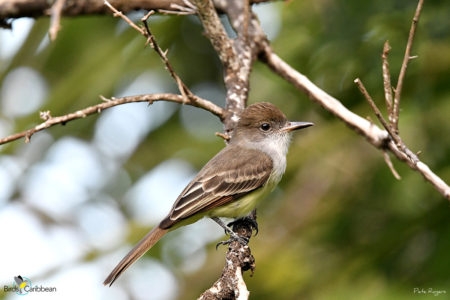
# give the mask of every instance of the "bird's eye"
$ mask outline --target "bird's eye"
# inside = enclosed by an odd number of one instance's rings
[[[271,129],[271,125],[268,123],[264,123],[262,124],[261,124],[260,128],[262,129],[260,130],[267,131]]]

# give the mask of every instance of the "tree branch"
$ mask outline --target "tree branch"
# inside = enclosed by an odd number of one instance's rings
[[[380,122],[386,130],[391,138],[398,144],[401,144],[402,142],[399,137],[399,136],[392,132],[390,127],[382,115],[381,111],[379,109],[376,105],[372,98],[359,78],[358,78],[354,80],[361,92],[368,102],[371,107],[375,113],[376,117],[378,118]]]
[[[29,142],[31,136],[35,133],[51,127],[58,124],[64,125],[68,122],[77,119],[84,118],[93,114],[99,114],[104,110],[121,104],[141,102],[147,102],[150,104],[157,101],[167,101],[190,105],[205,109],[222,119],[224,116],[224,110],[220,107],[209,101],[196,96],[193,96],[197,99],[194,101],[188,101],[181,95],[166,93],[161,93],[159,94],[152,94],[132,96],[108,99],[101,96],[101,97],[104,102],[66,115],[55,117],[51,117],[50,112],[41,113],[41,118],[45,119],[45,122],[39,124],[32,128],[22,132],[0,139],[0,145],[22,138],[25,138],[25,142]]]
[[[292,84],[298,89],[305,93],[309,98],[340,119],[351,128],[368,139],[370,143],[379,148],[389,140],[388,133],[370,122],[349,110],[338,100],[325,92],[313,83],[304,75],[294,69],[273,52],[270,46],[267,43],[261,56],[261,60],[267,64],[274,72]]]
[[[397,134],[390,135],[387,131],[379,128],[379,127],[347,109],[341,102],[328,94],[315,85],[304,75],[294,69],[275,54],[267,42],[263,42],[263,51],[259,58],[268,65],[271,69],[310,97],[314,101],[343,121],[351,128],[366,138],[375,147],[381,149],[388,149],[400,160],[407,163],[413,170],[417,170],[428,181],[448,200],[450,200],[450,187],[441,178],[431,171],[429,167],[424,163],[420,161],[416,154],[408,149]],[[407,43],[411,45],[413,37],[411,37]],[[417,10],[414,19],[418,20]],[[414,28],[417,22],[413,22]],[[422,0],[420,0],[419,5],[420,7]],[[415,33],[415,29],[410,31]]]
[[[234,128],[237,123],[238,117],[245,107],[248,95],[248,84],[239,84],[237,75],[241,68],[241,63],[234,45],[234,41],[228,37],[211,0],[192,0],[197,8],[197,14],[204,27],[205,33],[218,55],[224,68],[224,80],[227,92],[226,99],[226,110],[230,112],[230,117],[224,120],[224,128],[226,134],[231,135]]]
[[[52,13],[50,11],[53,1],[45,0],[9,0],[5,1],[0,1],[0,20],[13,18],[14,19],[24,17],[33,17],[48,16]],[[137,10],[155,10],[164,13],[175,13],[188,14],[189,9],[184,0],[110,0],[110,3],[117,9],[125,13]],[[103,0],[73,0],[67,1],[62,11],[63,16],[98,15],[109,13],[109,9],[104,6]],[[256,3],[265,2],[271,0],[251,0],[251,3]],[[196,13],[192,11],[190,14]]]
[[[393,121],[391,116],[392,116],[393,97],[392,94],[391,75],[390,75],[388,59],[388,55],[391,48],[388,41],[386,41],[383,48],[382,59],[383,82],[383,83],[385,95],[385,100],[389,119],[391,126]]]
[[[66,0],[56,0],[52,6],[51,9],[51,23],[49,31],[50,40],[54,41],[55,40],[60,29],[60,20],[62,11]]]
[[[224,67],[224,80],[227,92],[226,99],[226,110],[231,113],[224,121],[225,132],[230,136],[237,123],[240,114],[245,107],[247,102],[249,89],[249,82],[252,65],[261,49],[259,41],[263,40],[267,40],[265,34],[260,28],[259,23],[256,17],[252,12],[248,1],[215,1],[215,7],[211,0],[193,0],[197,7],[198,15],[203,25],[207,36],[218,53]],[[228,37],[217,14],[216,9],[225,12],[229,19],[237,35],[233,40]]]
[[[197,8],[197,13],[199,18],[203,25],[205,32],[221,61],[226,71],[230,70],[231,71],[237,72],[240,65],[234,49],[232,40],[228,37],[224,28],[220,20],[212,1],[208,0],[195,0],[193,1]]]
[[[127,17],[123,13],[119,11],[114,7],[106,0],[104,0],[105,5],[109,7],[113,12],[113,16],[122,18],[126,22],[134,29],[146,38],[146,45],[150,44],[150,45],[155,51],[159,56],[165,65],[167,70],[175,81],[181,94],[187,102],[188,100],[195,101],[195,97],[193,97],[193,93],[190,91],[177,74],[174,69],[167,57],[168,50],[164,51],[161,49],[154,36],[151,32],[147,23],[148,18],[155,12],[153,10],[149,11],[141,20],[143,22],[144,28],[138,26]]]
[[[406,47],[403,61],[399,75],[398,81],[395,90],[394,100],[392,114],[393,126],[393,130],[398,134],[399,130],[398,125],[399,115],[399,111],[400,99],[407,67],[409,60],[410,60],[416,57],[411,57],[411,49],[420,15],[422,8],[423,4],[423,0],[419,0],[411,26],[409,34],[408,41]]]
[[[202,300],[225,299],[238,299],[243,300],[248,299],[250,293],[247,289],[245,282],[242,275],[244,271],[251,270],[252,275],[255,267],[255,260],[248,245],[243,245],[237,241],[233,241],[229,245],[225,260],[225,265],[223,269],[221,277],[207,290],[198,298]],[[243,237],[249,240],[252,235],[252,225],[245,222],[234,222],[233,229],[240,237]],[[253,216],[256,221],[256,212],[252,211]]]

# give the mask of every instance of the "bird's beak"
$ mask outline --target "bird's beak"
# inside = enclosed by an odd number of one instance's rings
[[[280,131],[289,132],[312,126],[314,125],[314,123],[308,122],[287,122],[285,126]]]

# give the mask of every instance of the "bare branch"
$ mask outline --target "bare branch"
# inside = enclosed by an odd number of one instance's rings
[[[196,7],[191,3],[187,0],[183,0],[185,6],[181,6],[175,3],[171,5],[172,10],[169,10],[159,9],[158,12],[165,14],[188,15],[195,14],[197,13]]]
[[[387,131],[381,130],[379,127],[345,108],[340,101],[332,97],[312,83],[308,78],[294,69],[275,54],[270,47],[266,45],[264,52],[260,57],[271,69],[310,97],[314,101],[343,121],[354,130],[365,137],[371,144],[377,148],[385,149],[387,144],[388,149],[400,160],[406,162],[411,168],[420,172],[424,178],[432,184],[446,199],[450,200],[450,188],[444,181],[431,171],[427,165],[420,161],[416,155],[401,143],[400,145],[389,139],[389,135]]]
[[[401,161],[405,162],[411,169],[416,170],[421,173],[423,177],[433,185],[436,189],[438,191],[448,200],[450,200],[450,188],[447,183],[434,173],[426,164],[419,160],[415,163],[411,161],[407,154],[399,148],[397,144],[393,141],[389,141],[388,146],[389,150]],[[408,148],[406,151],[410,151]]]
[[[238,72],[240,65],[234,49],[232,40],[228,37],[211,0],[193,0],[197,7],[198,16],[204,27],[206,35],[210,40],[213,46],[226,70],[230,69],[231,71]]]
[[[382,115],[381,112],[375,103],[363,84],[359,78],[354,80],[361,92],[369,103],[375,114],[383,126],[388,132],[390,136],[398,145],[402,145],[401,148],[406,148],[406,147],[400,138],[396,133],[392,131],[392,128],[387,122]],[[384,159],[386,163],[396,179],[400,180],[401,178],[399,174],[397,173],[387,152],[383,150]]]
[[[233,241],[229,245],[225,260],[225,265],[223,269],[221,277],[207,290],[198,298],[202,300],[223,299],[239,299],[243,300],[248,299],[249,295],[243,276],[243,272],[249,270],[253,273],[255,266],[255,260],[248,245],[243,245],[237,241]],[[252,226],[245,222],[235,222],[233,229],[239,236],[249,240],[252,235]]]
[[[49,31],[50,40],[53,41],[55,40],[60,29],[60,21],[62,10],[66,1],[67,0],[56,0],[52,6],[51,9],[51,23]]]
[[[400,99],[407,67],[409,60],[412,60],[411,54],[411,50],[416,30],[422,8],[423,4],[423,0],[419,0],[413,20],[411,26],[408,39],[407,45],[405,51],[404,57],[395,91],[394,99],[392,117],[393,115],[393,125],[394,125],[393,129],[397,134],[399,130],[398,128],[399,112]]]
[[[376,116],[383,126],[387,131],[392,139],[398,144],[402,143],[398,136],[398,135],[393,132],[392,131],[389,125],[384,118],[381,113],[381,112],[376,105],[372,98],[359,78],[358,78],[354,80],[361,92],[364,96],[368,102],[375,113]]]
[[[206,34],[217,53],[224,67],[224,80],[227,92],[226,99],[226,110],[230,113],[228,118],[224,120],[225,133],[231,135],[237,123],[240,113],[244,110],[248,95],[248,81],[246,76],[239,76],[242,67],[242,63],[239,59],[238,54],[234,46],[234,41],[228,37],[215,9],[211,0],[193,0],[197,7],[198,16],[203,25]]]
[[[167,70],[175,81],[181,94],[185,98],[185,102],[191,101],[195,102],[197,98],[188,88],[177,74],[174,69],[167,56],[167,49],[165,52],[161,49],[154,36],[151,32],[148,25],[147,20],[154,12],[153,10],[148,12],[141,20],[143,22],[144,28],[138,26],[127,17],[123,13],[119,11],[114,7],[106,0],[104,1],[105,5],[109,7],[113,12],[114,17],[120,17],[126,22],[133,28],[146,38],[146,45],[150,44],[151,46],[159,56],[165,65]]]
[[[313,83],[304,75],[294,69],[273,52],[269,45],[267,44],[261,56],[261,60],[267,64],[273,71],[302,91],[314,101],[343,121],[350,127],[365,137],[368,138],[370,143],[377,147],[381,147],[389,138],[388,133],[365,119],[347,109],[340,101],[328,94]]]
[[[146,32],[144,35],[147,37],[147,41],[151,46],[157,53],[165,64],[166,68],[175,81],[181,94],[186,98],[195,99],[191,97],[193,94],[182,81],[180,77],[176,73],[172,65],[167,57],[167,50],[163,51],[160,47],[155,38],[151,32],[147,23],[148,18],[155,12],[151,10],[148,14],[141,19],[144,25]]]
[[[391,171],[393,175],[397,180],[401,180],[401,177],[395,169],[389,155],[387,151],[383,150],[383,156],[386,163]]]
[[[252,12],[248,1],[215,1],[215,7],[211,0],[195,0],[199,17],[204,27],[207,36],[218,53],[224,67],[224,80],[227,91],[226,100],[226,110],[231,113],[228,118],[224,120],[225,132],[231,135],[234,128],[236,126],[239,115],[245,107],[247,102],[249,89],[249,81],[252,65],[261,49],[259,41],[267,39],[260,27],[257,18]],[[219,18],[216,13],[215,8],[225,13],[228,17],[232,26],[236,32],[237,37],[233,40],[228,37]]]
[[[104,0],[104,4],[113,12],[113,16],[115,17],[119,17],[123,19],[126,22],[134,29],[140,33],[142,35],[146,36],[145,30],[142,28],[138,26],[120,11],[116,9],[113,5],[111,5],[109,1],[105,0]]]
[[[392,88],[390,70],[389,71],[388,55],[391,48],[389,44],[389,41],[386,41],[383,48],[382,59],[383,82],[384,85],[385,99],[390,124],[392,127],[392,109],[393,101]]]
[[[405,144],[397,133],[393,131],[393,128],[387,124],[386,120],[383,117],[380,111],[367,91],[362,83],[358,77],[355,82],[358,86],[360,90],[369,103],[371,107],[374,111],[377,117],[384,127],[389,134],[390,138],[394,141],[399,149],[408,157],[411,162],[415,165],[419,160],[416,154],[414,154],[411,150],[407,148]]]
[[[100,113],[104,110],[121,104],[141,102],[147,102],[150,104],[157,101],[167,101],[190,105],[205,109],[205,110],[209,111],[221,119],[223,119],[225,113],[222,108],[207,100],[194,96],[197,100],[186,102],[186,99],[181,95],[166,93],[159,94],[152,94],[132,96],[108,99],[101,96],[103,102],[66,115],[55,117],[52,118],[49,111],[41,113],[41,118],[47,119],[46,121],[28,130],[0,139],[0,145],[22,138],[25,138],[25,142],[28,142],[33,134],[58,124],[65,124],[70,121],[77,119],[84,118],[90,115]]]
[[[164,13],[185,14],[195,14],[195,11],[189,9],[189,5],[186,4],[186,0],[110,0],[110,3],[119,10],[125,13],[140,10],[153,10]],[[13,18],[49,16],[53,1],[45,0],[8,0],[6,1],[0,1],[0,22]],[[105,14],[109,13],[109,9],[105,8],[103,0],[68,0],[62,11],[63,16],[99,15]],[[267,2],[272,0],[251,0],[251,3]],[[222,0],[216,0],[217,3]]]

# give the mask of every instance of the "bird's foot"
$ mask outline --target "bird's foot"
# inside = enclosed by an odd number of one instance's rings
[[[240,243],[241,245],[245,246],[248,244],[249,240],[249,239],[242,237],[241,237],[230,229],[230,231],[225,230],[230,236],[230,238],[229,239],[225,241],[221,241],[216,244],[216,251],[220,245],[228,245],[233,242],[236,241]]]
[[[244,237],[240,236],[235,232],[220,219],[216,217],[211,218],[223,228],[226,234],[230,236],[230,237],[227,241],[222,241],[216,244],[216,249],[217,249],[219,245],[227,245],[234,241],[238,241],[239,243],[243,245],[247,245],[249,241],[249,238]]]

